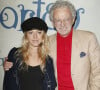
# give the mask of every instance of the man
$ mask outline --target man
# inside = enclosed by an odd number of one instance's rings
[[[58,88],[55,89],[58,90],[100,90],[100,46],[94,34],[90,32],[79,30],[74,30],[73,27],[76,17],[76,11],[74,7],[69,1],[59,0],[57,0],[53,5],[50,10],[50,19],[52,22],[54,27],[56,28],[57,32],[55,35],[50,36],[50,54],[54,60],[55,75],[58,83]],[[6,67],[5,65],[5,69],[7,69]]]
[[[62,0],[57,0],[53,5],[50,10],[50,19],[52,22],[57,31],[57,34],[51,36],[50,39],[50,55],[53,57],[54,61],[54,65],[57,79],[58,83],[58,90],[100,90],[100,46],[98,43],[94,34],[90,32],[79,30],[73,30],[73,25],[75,21],[76,17],[76,11],[74,7],[70,2]]]

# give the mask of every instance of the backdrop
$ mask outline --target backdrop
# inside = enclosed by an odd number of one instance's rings
[[[2,65],[3,65],[4,58],[8,55],[9,50],[13,47],[17,47],[20,46],[21,42],[21,41],[23,34],[20,27],[21,22],[22,22],[29,17],[32,17],[37,16],[41,18],[46,21],[49,27],[48,35],[54,34],[56,32],[53,29],[52,25],[49,19],[49,14],[48,16],[49,9],[54,1],[57,1],[55,0],[0,0],[0,90],[2,90],[2,86],[3,78],[4,74]],[[74,28],[83,30],[87,30],[95,33],[100,44],[100,9],[99,11],[100,5],[100,0],[70,0],[75,6],[77,10],[77,20],[75,25]]]

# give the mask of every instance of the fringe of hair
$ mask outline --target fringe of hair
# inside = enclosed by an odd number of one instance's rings
[[[29,46],[26,33],[25,34],[23,37],[22,44],[21,48],[19,48],[18,53],[23,57],[21,59],[23,60],[19,60],[22,62],[20,62],[20,66],[19,69],[22,70],[20,69],[27,70],[28,69],[28,65],[26,63],[29,58],[29,53],[28,48]],[[46,58],[49,52],[48,46],[49,48],[49,41],[48,36],[44,33],[43,37],[43,41],[40,45],[38,49],[38,52],[40,59],[41,57],[42,63],[40,66],[41,70],[43,71],[44,66],[45,68]],[[17,58],[19,56],[17,53]]]

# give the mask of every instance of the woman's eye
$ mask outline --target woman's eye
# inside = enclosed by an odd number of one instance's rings
[[[32,32],[27,32],[30,34],[32,34]]]
[[[43,32],[38,32],[40,34]]]

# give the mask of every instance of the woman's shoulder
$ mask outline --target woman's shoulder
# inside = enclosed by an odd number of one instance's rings
[[[11,47],[10,53],[13,52],[17,51],[19,49],[17,47],[13,47],[12,49]]]
[[[9,51],[8,56],[8,61],[12,61],[14,58],[15,52],[17,52],[18,48],[14,47]]]
[[[13,47],[9,52],[8,56],[11,55],[13,55],[18,49],[19,48]]]

